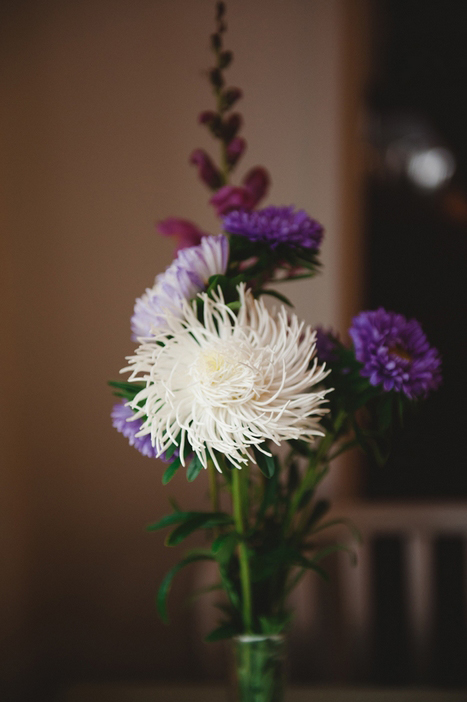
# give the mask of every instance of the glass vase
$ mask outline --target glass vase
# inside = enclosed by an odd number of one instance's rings
[[[231,702],[283,702],[285,687],[285,639],[283,635],[272,636],[250,635],[243,635],[232,638],[233,664],[231,686]]]

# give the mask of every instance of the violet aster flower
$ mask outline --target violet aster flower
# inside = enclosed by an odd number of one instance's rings
[[[140,431],[142,424],[142,420],[138,419],[132,420],[134,413],[132,409],[127,406],[124,401],[114,405],[111,413],[112,425],[129,440],[130,445],[135,447],[141,453],[146,456],[152,458],[156,458],[156,453],[149,436],[136,437],[136,434]]]
[[[429,392],[436,389],[441,384],[441,362],[438,351],[430,345],[417,320],[408,320],[403,316],[380,308],[375,311],[364,311],[353,319],[353,324],[349,332],[354,344],[356,359],[364,364],[361,372],[362,376],[368,377],[371,385],[382,385],[385,391],[402,392],[411,399],[426,397]]]
[[[316,333],[316,337],[315,341],[316,345],[316,353],[320,362],[333,362],[338,360],[337,350],[338,340],[336,336],[330,330],[326,331],[320,326],[315,329]]]
[[[131,321],[133,339],[152,336],[155,330],[165,327],[167,323],[167,312],[179,318],[182,314],[183,301],[191,299],[206,288],[209,279],[212,275],[225,273],[227,266],[229,254],[228,238],[222,234],[218,236],[207,236],[203,238],[200,245],[182,249],[178,253],[177,257],[165,272],[157,276],[153,287],[147,289],[143,296],[137,299]]]
[[[302,248],[318,252],[323,236],[323,227],[315,220],[309,217],[305,211],[301,210],[295,211],[293,206],[285,207],[270,206],[252,213],[244,209],[233,211],[223,217],[224,228],[228,233],[244,236],[252,241],[266,243],[273,249],[282,244],[292,247]]]

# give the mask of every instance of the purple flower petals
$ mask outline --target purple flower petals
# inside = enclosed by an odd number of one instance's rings
[[[386,392],[392,391],[402,392],[411,399],[426,397],[429,392],[438,388],[441,382],[441,362],[438,351],[430,345],[418,322],[414,319],[408,320],[402,315],[379,308],[378,310],[362,312],[355,318],[349,333],[353,341],[357,360],[363,363],[362,376],[368,377],[371,385],[381,385]]]
[[[299,247],[318,252],[323,236],[323,227],[315,220],[310,218],[304,210],[294,211],[294,206],[286,207],[277,207],[271,206],[258,211],[250,212],[245,208],[231,212],[223,217],[224,229],[229,233],[247,237],[252,241],[266,243],[273,249],[282,244],[292,247]]]

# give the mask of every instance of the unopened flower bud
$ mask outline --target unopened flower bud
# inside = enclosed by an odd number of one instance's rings
[[[246,141],[240,137],[236,137],[227,145],[226,150],[226,156],[228,164],[232,167],[235,166],[239,159],[245,151],[246,147]]]
[[[252,207],[255,207],[258,202],[265,196],[269,187],[270,181],[269,175],[265,169],[261,167],[253,167],[246,175],[243,180],[243,185],[248,191],[251,194],[253,203]]]
[[[223,136],[223,124],[221,119],[219,115],[212,111],[205,111],[199,114],[198,120],[200,124],[204,124],[208,127],[211,132],[215,137],[220,138]]]
[[[228,67],[232,61],[233,57],[233,53],[230,51],[224,51],[220,54],[219,59],[219,67],[220,69],[224,69]]]
[[[220,34],[216,33],[211,35],[211,46],[214,51],[219,51],[222,45],[222,40]]]
[[[221,1],[216,3],[216,21],[220,21],[225,14],[225,3]]]
[[[198,174],[202,181],[212,190],[216,190],[222,185],[223,181],[221,173],[216,167],[207,153],[201,149],[197,149],[190,155],[190,162],[196,166],[198,170]]]
[[[210,71],[209,76],[210,81],[214,88],[218,89],[222,88],[224,84],[224,80],[221,71],[217,68],[215,68]]]
[[[242,123],[242,119],[241,115],[237,113],[233,113],[223,124],[223,136],[224,140],[228,143],[236,136],[240,128]]]
[[[218,116],[215,112],[210,110],[206,110],[206,111],[201,112],[198,117],[198,122],[201,124],[206,124],[209,126]]]
[[[238,88],[232,87],[223,92],[221,99],[221,110],[225,111],[231,108],[243,95],[242,91]]]

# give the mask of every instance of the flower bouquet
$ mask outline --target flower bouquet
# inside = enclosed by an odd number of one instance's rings
[[[238,678],[238,700],[262,702],[282,699],[281,675],[277,664],[282,661],[281,636],[291,620],[287,597],[309,569],[326,578],[321,560],[331,552],[349,548],[337,542],[323,548],[316,544],[316,534],[340,522],[325,518],[329,505],[314,494],[336,456],[357,445],[382,464],[388,455],[392,434],[419,400],[438,387],[441,379],[439,354],[429,344],[418,322],[381,309],[359,313],[348,332],[353,343],[345,344],[335,334],[311,327],[298,319],[286,297],[276,289],[281,281],[312,277],[320,270],[319,253],[324,228],[306,213],[291,206],[256,209],[269,188],[269,175],[263,167],[252,168],[237,186],[229,181],[247,145],[239,133],[243,119],[233,108],[241,97],[240,89],[226,86],[225,73],[233,57],[224,47],[225,5],[216,3],[216,29],[210,40],[216,63],[207,73],[216,99],[216,109],[203,112],[198,118],[220,144],[220,166],[202,150],[195,150],[189,159],[212,193],[210,201],[220,219],[221,234],[209,235],[190,222],[172,217],[159,223],[159,233],[179,237],[176,258],[136,302],[131,324],[137,347],[122,372],[130,374],[126,382],[111,382],[119,401],[112,410],[113,425],[144,455],[161,459],[168,464],[161,481],[166,485],[178,471],[185,471],[187,480],[205,479],[209,488],[210,508],[194,512],[173,502],[173,511],[150,526],[149,530],[171,529],[165,544],[175,546],[200,529],[205,533],[210,546],[192,550],[165,576],[158,593],[158,611],[167,621],[167,598],[173,578],[184,567],[203,559],[216,562],[220,579],[210,588],[222,590],[219,625],[207,639],[234,638]],[[265,305],[265,296],[274,296],[276,307]]]

